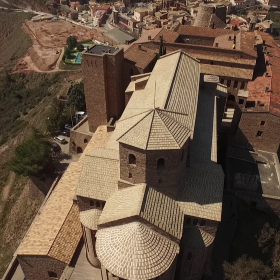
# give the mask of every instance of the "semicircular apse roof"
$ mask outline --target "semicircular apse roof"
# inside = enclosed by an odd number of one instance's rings
[[[179,251],[179,245],[139,222],[132,222],[125,224],[101,229],[97,231],[96,249],[97,255],[102,264],[113,274],[121,278],[138,280],[151,279],[163,274],[170,267]]]

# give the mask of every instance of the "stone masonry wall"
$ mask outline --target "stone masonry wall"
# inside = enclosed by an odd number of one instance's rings
[[[80,196],[77,196],[77,201],[79,208],[80,211],[84,211],[92,209],[103,209],[105,204],[105,201],[101,201],[94,199],[84,197]],[[97,202],[99,202],[100,207],[97,207]]]
[[[107,114],[105,90],[105,75],[104,77],[105,67],[104,56],[97,56],[86,53],[83,53],[82,66],[82,70],[84,78],[84,87],[86,103],[88,117],[89,123],[89,130],[94,133],[98,126],[107,124]]]
[[[137,148],[120,143],[119,149],[120,157],[120,179],[133,183],[133,184],[142,183],[146,182],[146,156],[144,151]],[[129,154],[133,154],[136,158],[136,164],[129,164]],[[129,174],[131,174],[131,178],[129,178]]]
[[[237,131],[235,135],[235,140],[239,145],[247,146],[248,141],[252,146],[253,148],[266,151],[273,152],[277,152],[280,142],[280,118],[270,113],[256,112],[243,112]],[[258,131],[263,133],[260,136],[257,135]],[[265,121],[264,125],[260,125],[262,121]]]
[[[167,195],[174,195],[177,187],[183,176],[183,172],[186,168],[187,152],[188,143],[187,142],[184,148],[179,150],[165,150],[147,151],[146,154],[147,155],[146,160],[147,167],[146,182],[147,182],[157,189],[159,189]],[[157,161],[162,158],[165,160],[165,169],[157,169]]]
[[[179,182],[182,178],[183,171],[186,166],[188,141],[181,150],[163,150],[147,151],[143,151],[134,147],[123,144],[120,143],[120,179],[130,182],[134,184],[141,183],[147,183],[151,184],[154,188],[159,188],[167,194],[172,194]],[[165,167],[161,169],[157,169],[157,163],[160,158],[165,159]],[[136,164],[129,164],[129,154],[133,154],[136,158]]]
[[[105,81],[107,112],[107,122],[111,117],[115,117],[118,119],[121,115],[124,109],[125,99],[125,93],[124,95],[125,90],[123,82],[124,79],[122,70],[123,66],[124,54],[122,50],[114,55],[106,55]]]
[[[66,264],[60,261],[59,261],[47,256],[36,256],[18,255],[18,259],[21,267],[24,273],[25,277],[26,280],[45,280],[56,279],[54,278],[50,278],[48,272],[53,272],[57,274],[57,278],[59,279],[63,272],[66,266]]]
[[[92,136],[84,133],[79,132],[75,130],[71,130],[70,133],[70,140],[69,153],[72,154],[79,153],[80,151],[83,152],[87,145],[90,140],[91,140]]]

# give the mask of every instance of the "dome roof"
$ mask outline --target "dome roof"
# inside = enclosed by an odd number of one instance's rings
[[[121,278],[138,280],[151,279],[156,277],[164,273],[170,267],[179,251],[179,245],[139,222],[131,222],[131,223],[100,229],[97,233],[96,249],[97,255],[102,264],[113,274]]]

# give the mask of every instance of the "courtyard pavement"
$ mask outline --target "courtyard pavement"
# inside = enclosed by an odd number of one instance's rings
[[[230,253],[231,245],[233,238],[237,222],[237,211],[236,198],[234,194],[224,192],[223,202],[222,219],[221,223],[220,223],[217,231],[214,245],[212,253],[213,267],[213,275],[212,280],[223,280],[223,268],[222,266],[224,261],[228,259]]]
[[[83,246],[75,266],[73,271],[69,279],[70,280],[102,280],[101,274],[101,270],[92,266],[88,261],[86,257],[86,251],[85,246]]]

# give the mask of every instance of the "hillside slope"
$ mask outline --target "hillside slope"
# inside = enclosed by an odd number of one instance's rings
[[[7,2],[11,4],[13,6],[18,7],[22,7],[33,10],[38,11],[43,11],[47,12],[47,8],[45,4],[47,2],[44,0],[4,0],[6,1],[0,0],[0,2]]]
[[[19,58],[23,56],[31,45],[32,42],[29,36],[22,29],[22,23],[26,20],[30,19],[32,16],[32,14],[26,13],[4,12],[0,12],[0,47],[1,51],[0,62],[0,72],[4,68],[10,68],[14,66],[17,62]]]

